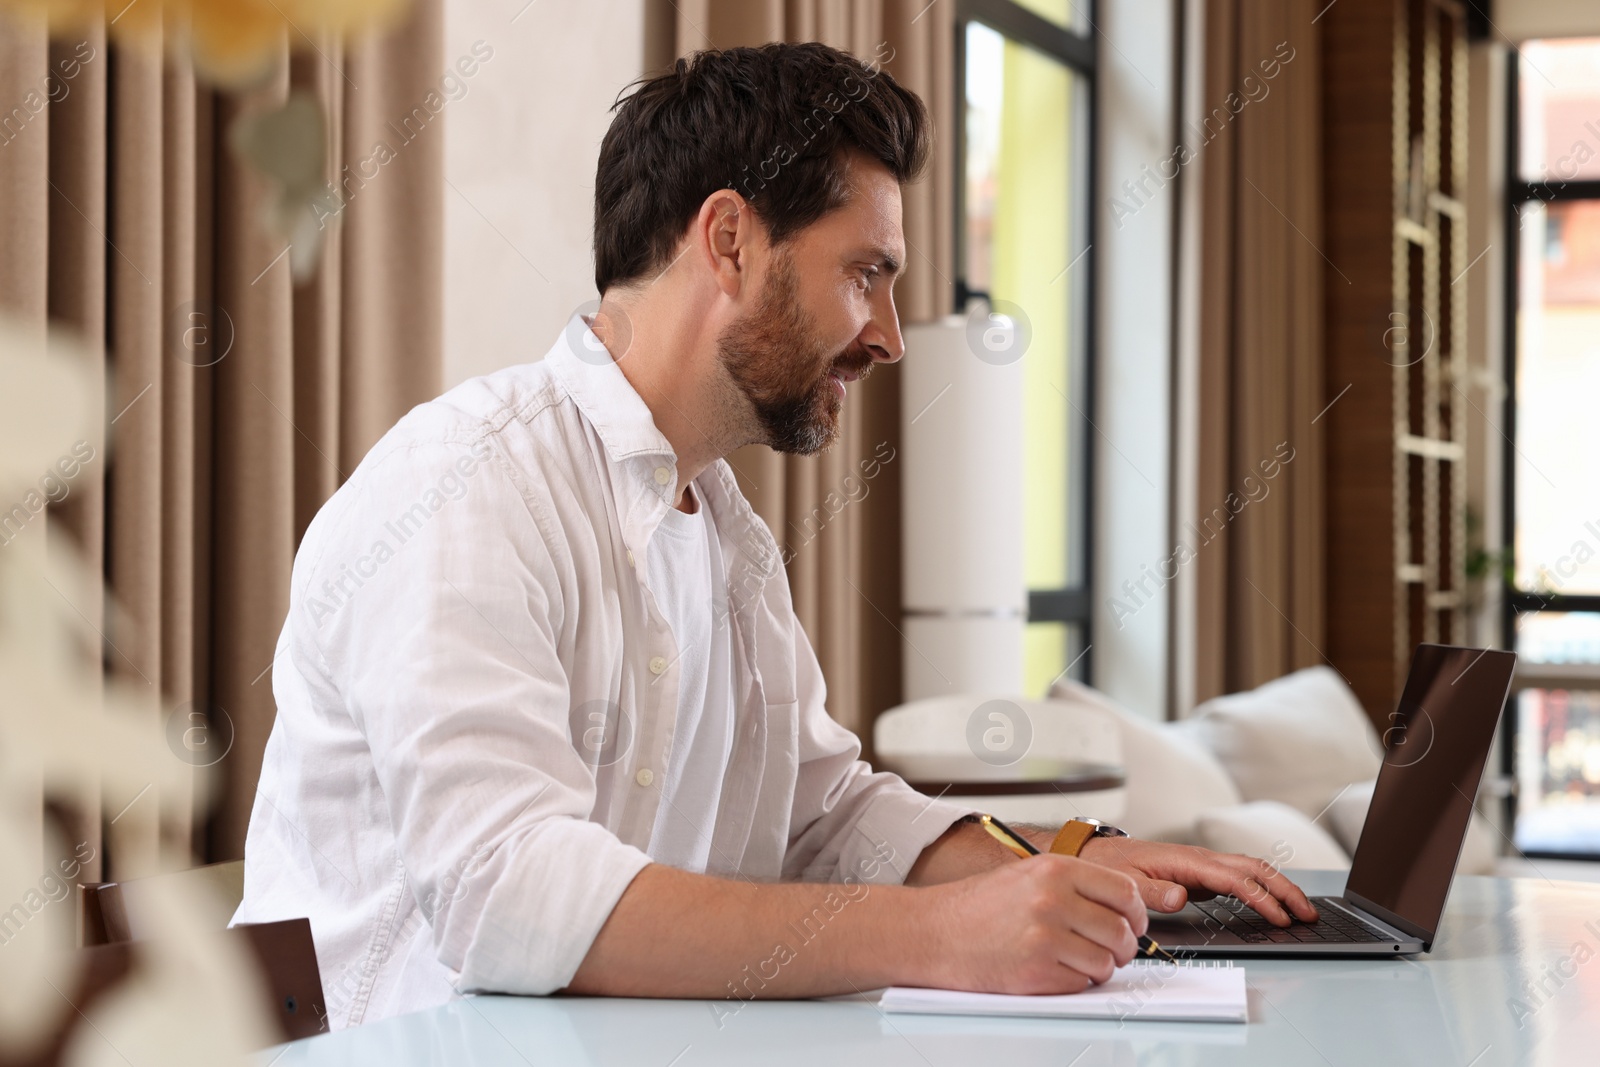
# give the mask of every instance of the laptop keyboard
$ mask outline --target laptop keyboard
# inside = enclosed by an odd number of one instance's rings
[[[1222,896],[1209,901],[1196,903],[1195,907],[1249,943],[1312,943],[1325,942],[1342,943],[1391,941],[1392,936],[1351,916],[1337,904],[1337,898],[1310,897],[1321,918],[1315,923],[1304,923],[1296,920],[1287,928],[1276,927],[1242,900],[1229,896]]]

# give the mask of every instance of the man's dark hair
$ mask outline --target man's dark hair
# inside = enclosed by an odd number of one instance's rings
[[[601,146],[595,186],[594,250],[597,290],[638,281],[666,269],[686,226],[709,195],[722,188],[736,189],[752,206],[776,244],[845,204],[847,156],[856,151],[881,163],[904,185],[922,171],[930,151],[929,119],[922,101],[881,69],[840,50],[813,42],[699,52],[678,60],[670,72],[635,83],[637,89],[614,103],[615,116]]]

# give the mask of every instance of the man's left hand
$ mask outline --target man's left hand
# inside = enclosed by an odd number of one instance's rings
[[[1091,837],[1080,854],[1083,859],[1118,870],[1133,877],[1148,908],[1167,913],[1179,911],[1189,899],[1204,900],[1224,893],[1242,899],[1275,925],[1287,926],[1293,918],[1308,922],[1315,921],[1319,915],[1302,890],[1266,861],[1244,855],[1216,853],[1199,847],[1161,843],[1129,838]]]

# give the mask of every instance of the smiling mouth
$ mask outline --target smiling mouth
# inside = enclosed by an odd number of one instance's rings
[[[841,399],[846,395],[846,383],[858,381],[865,378],[870,371],[872,366],[869,362],[864,365],[845,368],[836,367],[828,373],[828,377]]]

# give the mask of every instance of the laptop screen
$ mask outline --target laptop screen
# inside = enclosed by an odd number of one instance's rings
[[[1358,895],[1421,929],[1431,940],[1443,909],[1495,729],[1509,689],[1515,657],[1511,652],[1423,645],[1417,649],[1400,703],[1384,730],[1385,755],[1347,883],[1346,895]]]

